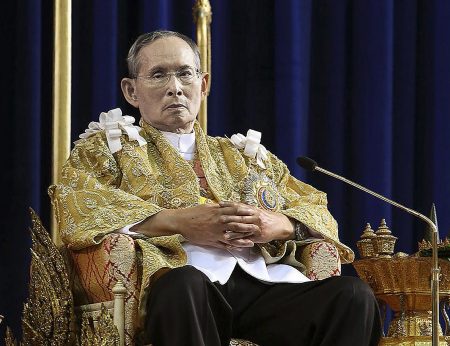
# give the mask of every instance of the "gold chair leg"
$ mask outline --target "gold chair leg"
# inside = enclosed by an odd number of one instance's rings
[[[120,346],[124,346],[125,342],[125,301],[126,289],[121,280],[119,280],[113,288],[112,291],[114,295],[114,306],[113,323],[117,328],[119,333],[120,339]]]

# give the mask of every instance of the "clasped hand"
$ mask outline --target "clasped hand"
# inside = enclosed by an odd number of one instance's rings
[[[283,214],[257,208],[257,207],[235,202],[221,202],[218,204],[206,204],[184,209],[176,210],[175,217],[172,221],[175,222],[174,226],[189,242],[200,245],[205,245],[223,248],[246,247],[253,247],[255,243],[264,243],[279,239],[289,239],[293,234],[293,226],[290,220]]]

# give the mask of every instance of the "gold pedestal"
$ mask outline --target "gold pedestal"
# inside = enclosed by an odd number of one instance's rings
[[[356,260],[353,264],[360,278],[371,286],[377,299],[382,303],[388,304],[394,313],[394,317],[390,323],[387,335],[379,345],[388,346],[432,346],[432,305],[430,284],[432,280],[430,276],[432,259],[428,257],[409,256],[405,254],[398,254],[391,258],[383,258],[375,257]],[[441,302],[447,301],[450,296],[450,262],[445,260],[439,260],[442,276],[441,276],[439,297]],[[450,336],[443,336],[441,327],[439,325],[440,346],[450,345]]]
[[[381,342],[380,342],[379,346],[428,346],[432,345],[432,336],[415,336],[413,337],[388,337],[382,338]],[[441,336],[439,339],[439,346],[448,346],[450,343],[450,338]]]

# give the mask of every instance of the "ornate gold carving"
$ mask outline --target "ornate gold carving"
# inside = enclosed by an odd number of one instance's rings
[[[75,338],[73,323],[73,301],[65,264],[63,258],[53,242],[35,212],[31,209],[32,227],[31,231],[32,241],[32,250],[31,269],[29,289],[29,297],[24,306],[22,325],[23,331],[23,344],[40,345],[48,344],[50,339],[52,345],[73,345]]]
[[[399,252],[392,256],[396,239],[391,233],[383,218],[374,238],[366,228],[365,232],[358,243],[358,248],[365,245],[361,240],[372,239],[375,255],[374,257],[367,256],[367,249],[360,250],[362,259],[354,262],[353,264],[359,276],[371,286],[377,299],[384,305],[388,304],[395,314],[389,325],[387,337],[382,338],[380,345],[388,346],[430,346],[432,342],[433,326],[431,309],[432,301],[430,283],[430,274],[432,262],[432,257],[419,257],[420,255],[425,256],[430,252],[431,244],[425,240],[418,244],[421,252],[412,256]],[[440,324],[438,329],[439,341],[439,346],[450,345],[450,339],[447,335],[449,321],[444,305],[450,300],[450,261],[444,260],[438,260],[441,271],[440,292],[441,308],[446,324],[446,336],[442,336]],[[444,255],[449,247],[441,243],[440,248]],[[448,241],[446,245],[450,245]]]
[[[104,305],[102,303],[100,314],[97,321],[94,321],[90,316],[89,318],[87,314],[83,314],[82,324],[81,329],[81,346],[118,346],[120,341],[119,333],[114,325],[110,314]]]
[[[388,337],[381,340],[379,346],[432,346],[431,336],[417,336],[415,337],[406,337],[392,338]],[[450,338],[441,336],[439,339],[439,346],[446,346],[450,345]]]
[[[371,257],[375,255],[374,250],[372,239],[376,236],[374,232],[371,227],[370,223],[367,223],[360,240],[358,241],[357,242],[357,247],[361,258]]]
[[[385,301],[396,311],[400,311],[400,302],[398,296],[405,293],[407,294],[406,305],[407,310],[428,310],[431,306],[430,274],[431,262],[431,258],[427,257],[423,257],[409,256],[410,257],[376,258],[368,258],[355,261],[353,264],[359,276],[372,287],[376,296]],[[450,296],[450,282],[447,277],[450,272],[450,262],[445,260],[439,260],[443,278],[440,283],[440,292],[443,299]]]
[[[432,336],[432,332],[431,311],[422,311],[418,312],[412,311],[402,311],[404,312],[396,313],[394,318],[391,322],[389,328],[388,333],[388,337],[420,336]]]
[[[6,332],[5,345],[8,346],[17,346],[17,342],[14,338],[12,333],[9,327],[8,326]]]
[[[23,337],[19,345],[46,345],[59,346],[78,345],[75,322],[73,300],[65,261],[35,212],[30,210],[32,222],[31,235],[32,239],[29,296],[24,306],[22,323]],[[81,344],[98,346],[109,345],[119,345],[119,334],[104,306],[96,326],[90,324],[87,318],[83,321],[83,334],[81,338]],[[5,342],[6,346],[13,346],[18,345],[11,332],[7,327]]]
[[[419,251],[426,250],[430,250],[431,252],[432,246],[431,242],[424,239],[422,241],[418,243],[418,244]],[[450,240],[447,238],[445,238],[445,240],[437,244],[438,248],[438,249],[442,249],[449,248],[450,246]]]
[[[380,345],[404,345],[424,345],[431,345],[432,325],[430,277],[431,257],[403,256],[396,256],[389,258],[374,257],[357,260],[353,264],[360,278],[371,286],[377,299],[389,305],[394,312],[394,318],[390,323],[387,336]],[[443,279],[440,283],[440,297],[442,301],[447,301],[450,296],[450,281],[448,277],[450,272],[450,262],[445,260],[439,260]],[[443,335],[440,327],[438,335]]]
[[[376,254],[380,257],[384,257],[387,258],[391,257],[394,252],[395,243],[398,237],[392,236],[391,232],[387,226],[385,219],[382,219],[380,225],[375,233],[377,236],[372,238],[372,242],[375,254]]]

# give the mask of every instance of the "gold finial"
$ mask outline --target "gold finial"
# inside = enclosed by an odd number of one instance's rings
[[[370,223],[367,223],[359,241],[357,241],[357,247],[361,258],[373,257],[375,255],[372,240],[376,236],[372,228],[371,227]]]
[[[364,230],[362,235],[361,236],[362,239],[368,238],[372,238],[376,236],[372,228],[371,227],[370,223],[367,223]]]
[[[372,238],[372,242],[374,247],[374,251],[379,257],[390,258],[394,252],[395,243],[398,238],[392,235],[392,233],[387,225],[386,220],[383,218],[380,223],[379,227],[375,233],[376,237]]]
[[[383,218],[381,221],[379,226],[376,232],[376,235],[390,235],[392,233],[386,223],[386,220]]]

